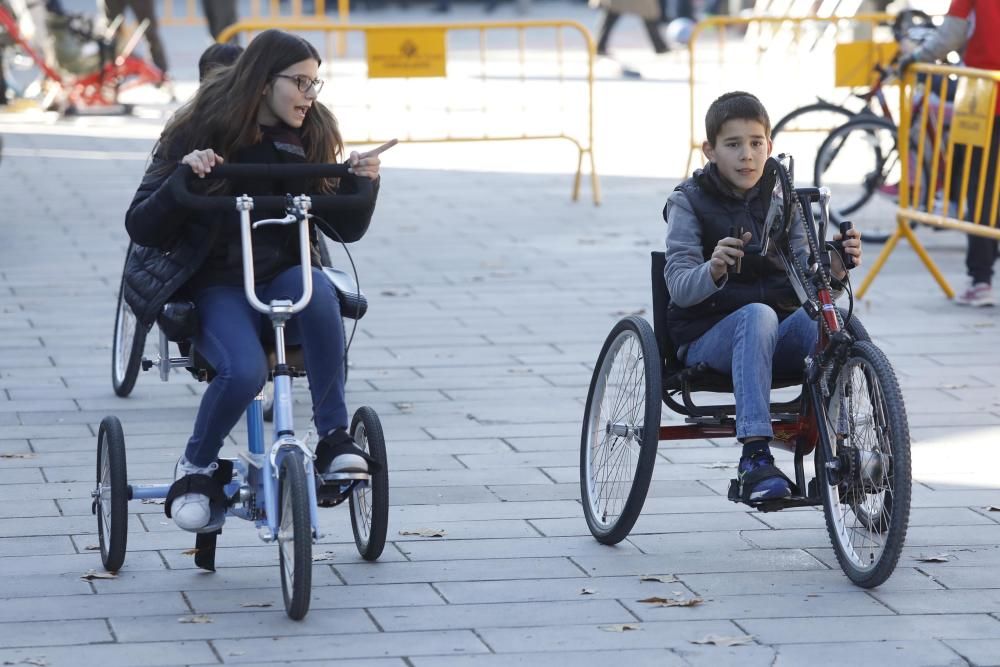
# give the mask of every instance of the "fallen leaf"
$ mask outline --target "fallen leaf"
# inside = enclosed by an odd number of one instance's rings
[[[645,308],[640,308],[635,310],[620,310],[612,312],[610,316],[617,317],[624,317],[632,315],[640,316],[645,314],[646,312]]]
[[[96,544],[85,545],[84,549],[90,551],[95,551],[100,549],[100,545]]]
[[[399,531],[399,535],[406,536],[435,537],[443,537],[446,533],[446,531],[442,529],[420,529],[411,531],[405,530]]]
[[[1000,507],[992,505],[991,505],[987,507],[987,511],[995,512],[1000,511]]]
[[[241,603],[240,607],[249,608],[265,608],[273,606],[273,602],[244,602],[246,603]]]
[[[141,501],[142,504],[150,504],[161,505],[165,504],[165,499],[151,498],[143,499]]]
[[[28,459],[35,458],[36,455],[32,453],[0,453],[0,459]]]
[[[638,600],[638,602],[652,605],[658,607],[692,607],[703,603],[704,599],[696,597],[684,599],[666,598],[654,596],[644,599]]]
[[[334,557],[334,552],[325,552],[318,554],[314,554],[312,557],[312,561],[315,562],[328,560],[332,560]]]
[[[754,639],[753,635],[730,636],[714,635],[710,634],[698,640],[689,640],[694,644],[711,645],[722,646],[726,647],[750,644]]]
[[[916,557],[917,562],[939,563],[948,562],[951,560],[952,554],[948,553],[936,554],[938,555]]]
[[[26,658],[17,664],[22,664],[31,665],[37,667],[46,667],[50,663],[42,658]],[[4,663],[7,664],[15,664],[13,663]]]
[[[117,573],[107,572],[101,572],[91,569],[79,578],[89,581],[96,579],[114,579],[118,577]]]
[[[582,588],[580,592],[581,595],[593,595],[596,591],[593,589],[586,588]]]
[[[678,579],[673,575],[643,575],[639,577],[641,582],[677,583]]]
[[[182,555],[188,556],[192,556],[197,555],[198,551],[200,550],[196,548],[192,548],[182,552]]]
[[[193,615],[178,618],[178,623],[199,624],[206,624],[215,622],[210,616],[206,615]]]
[[[966,384],[945,384],[940,387],[941,389],[950,390],[966,388],[969,386]]]
[[[615,624],[617,625],[601,626],[600,627],[601,630],[609,632],[624,632],[638,630],[642,629],[639,626],[627,624]]]
[[[726,462],[716,462],[709,464],[700,464],[699,463],[700,467],[711,469],[724,469],[735,468],[738,466],[732,463]]]

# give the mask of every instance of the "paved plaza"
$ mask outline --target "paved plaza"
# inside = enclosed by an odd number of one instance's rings
[[[389,542],[377,564],[357,556],[346,506],[320,511],[324,538],[314,548],[312,611],[299,623],[283,612],[276,546],[260,542],[252,525],[232,518],[220,538],[217,573],[199,572],[188,554],[194,538],[175,527],[158,504],[131,502],[126,563],[115,579],[83,579],[101,566],[91,508],[97,428],[104,415],[117,414],[125,427],[129,482],[165,482],[186,440],[203,387],[182,373],[162,384],[153,372],[141,374],[129,399],[114,396],[109,371],[116,298],[127,241],[122,218],[170,105],[150,94],[132,118],[55,119],[42,113],[1,113],[0,228],[0,664],[11,665],[355,664],[368,666],[631,665],[1000,665],[1000,309],[961,309],[947,300],[909,248],[901,245],[856,311],[897,370],[906,400],[913,448],[913,507],[905,548],[894,575],[875,591],[855,588],[837,566],[820,510],[805,509],[763,514],[725,500],[740,451],[732,439],[661,442],[648,501],[630,537],[615,547],[601,546],[589,535],[580,503],[578,460],[584,403],[595,359],[613,322],[635,312],[651,319],[648,256],[663,240],[662,204],[680,177],[685,141],[661,123],[638,129],[607,111],[647,102],[652,91],[684,102],[684,77],[625,79],[607,73],[594,88],[603,204],[569,200],[574,155],[558,144],[400,146],[385,154],[379,203],[368,236],[350,248],[370,304],[350,350],[349,410],[368,404],[378,411],[386,433],[390,472]],[[918,233],[955,288],[963,285],[964,236],[922,229]],[[194,87],[193,61],[206,41],[177,29],[173,52],[181,91]],[[660,607],[639,601],[654,597],[703,600],[694,607]],[[297,386],[297,424],[308,426],[309,392]],[[622,41],[645,49],[639,23],[623,26]],[[593,15],[577,3],[555,6],[593,26]],[[709,638],[746,638],[741,646],[703,644]],[[870,246],[856,285],[878,250]],[[223,453],[235,455],[237,431]],[[509,3],[497,17],[517,16]]]

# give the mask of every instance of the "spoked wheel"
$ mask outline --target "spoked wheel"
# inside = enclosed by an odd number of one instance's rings
[[[893,369],[881,351],[869,341],[853,343],[848,357],[832,387],[825,420],[833,442],[834,456],[833,471],[824,459],[822,446],[817,451],[817,477],[829,534],[840,565],[849,578],[860,587],[871,588],[883,583],[893,572],[903,547],[909,518],[911,487],[910,441],[904,403]]]
[[[97,453],[96,480],[92,510],[97,517],[100,550],[103,565],[106,570],[116,572],[122,567],[126,551],[128,514],[128,491],[125,443],[121,424],[116,417],[108,416],[103,419],[99,429]]]
[[[352,527],[356,545],[360,554],[365,560],[372,561],[377,560],[383,551],[387,533],[389,500],[388,493],[388,468],[384,437],[381,425],[376,412],[368,406],[357,409],[352,420],[351,432],[355,442],[380,464],[379,470],[371,475],[368,484],[356,484],[353,488],[349,499]]]
[[[278,536],[279,556],[283,595],[287,615],[294,620],[301,620],[308,611],[310,603],[312,560],[312,529],[310,517],[310,503],[306,476],[300,456],[289,454],[282,459],[279,478],[279,523]]]
[[[112,356],[112,384],[117,396],[126,397],[131,393],[137,378],[146,336],[146,329],[139,324],[135,315],[124,299],[124,274],[118,296],[118,304],[115,322]]]
[[[616,544],[628,535],[640,514],[650,483],[658,444],[662,395],[661,362],[654,334],[650,325],[641,317],[631,316],[619,321],[608,335],[597,362],[589,389],[582,431],[580,468],[581,492],[586,520],[592,534],[602,544]]]

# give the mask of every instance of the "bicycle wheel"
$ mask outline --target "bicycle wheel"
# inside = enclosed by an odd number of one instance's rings
[[[830,539],[842,569],[855,584],[867,588],[878,586],[891,575],[899,558],[906,535],[910,506],[911,482],[910,446],[905,405],[892,367],[882,352],[873,343],[861,341],[852,344],[848,357],[834,380],[823,418],[832,440],[836,470],[830,470],[821,447],[817,448],[816,473]]]
[[[93,496],[92,512],[97,516],[99,543],[103,566],[110,572],[116,572],[122,567],[126,550],[128,514],[127,504],[128,496],[126,453],[123,433],[120,421],[115,416],[107,416],[102,421],[99,428],[96,471],[96,486]]]
[[[772,142],[782,132],[796,132],[806,134],[817,134],[824,135],[855,116],[853,112],[845,107],[823,101],[821,101],[794,109],[779,120],[771,130]]]
[[[901,173],[900,157],[897,144],[897,128],[891,121],[879,118],[863,118],[850,121],[831,132],[820,146],[814,167],[814,184],[830,188],[832,196],[830,210],[833,222],[851,219],[865,241],[876,243],[884,242],[896,226],[895,209],[898,198]]]
[[[383,551],[388,527],[389,488],[387,458],[383,432],[378,416],[372,408],[365,406],[356,411],[352,420],[351,431],[355,442],[366,451],[380,466],[379,470],[372,474],[367,484],[355,484],[349,497],[352,528],[357,548],[362,557],[369,561],[377,560]]]
[[[278,536],[279,556],[283,596],[287,615],[294,620],[301,620],[306,614],[310,606],[312,531],[307,481],[302,462],[298,455],[289,453],[283,457],[280,468],[279,483],[279,525]]]
[[[627,536],[637,520],[645,500],[652,474],[658,442],[662,395],[661,364],[655,336],[648,322],[639,317],[631,316],[619,321],[608,335],[597,361],[589,389],[582,430],[580,468],[581,493],[586,521],[593,536],[603,544],[616,544]]]
[[[121,397],[127,397],[134,387],[139,370],[147,332],[139,323],[134,313],[124,299],[124,275],[123,275],[118,295],[118,303],[115,321],[112,354],[112,383],[115,394]]]

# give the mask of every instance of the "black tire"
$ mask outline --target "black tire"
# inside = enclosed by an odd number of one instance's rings
[[[896,228],[895,212],[901,175],[901,165],[898,147],[898,129],[894,123],[883,118],[861,117],[850,121],[832,131],[820,146],[814,167],[814,182],[817,187],[824,186],[830,188],[832,195],[830,213],[835,224],[850,219],[860,231],[863,242],[884,243]],[[924,179],[930,173],[924,168]]]
[[[146,328],[141,325],[126,302],[123,295],[124,279],[123,275],[118,295],[118,301],[113,338],[111,374],[114,393],[120,397],[127,397],[134,387],[139,370],[147,332]]]
[[[125,443],[121,423],[115,416],[107,416],[102,421],[99,429],[97,450],[96,487],[94,493],[93,511],[97,517],[100,552],[104,569],[116,573],[122,566],[126,551],[128,523],[128,491]]]
[[[376,561],[383,551],[386,539],[388,524],[389,492],[388,465],[383,431],[378,416],[372,408],[366,406],[358,409],[353,416],[351,427],[351,433],[356,443],[366,451],[380,466],[377,472],[373,473],[367,485],[355,485],[349,497],[352,527],[356,546],[363,559],[370,561]]]
[[[580,468],[581,495],[586,521],[593,536],[602,544],[616,544],[627,536],[638,518],[645,500],[652,474],[658,445],[662,394],[661,363],[656,340],[651,326],[641,317],[629,316],[619,321],[610,332],[599,355],[589,388],[582,429]],[[610,471],[609,465],[618,466]]]
[[[282,458],[279,479],[279,491],[278,544],[283,596],[287,615],[294,620],[301,620],[309,610],[311,592],[312,546],[312,529],[310,517],[310,503],[306,476],[301,458],[297,454],[291,453]]]
[[[861,341],[852,344],[847,360],[835,379],[821,424],[825,423],[830,431],[838,472],[828,472],[822,446],[817,449],[816,473],[829,535],[839,563],[847,576],[858,586],[870,588],[880,585],[892,574],[902,550],[907,530],[911,495],[911,467],[908,425],[904,402],[892,367],[882,352],[871,342]],[[837,431],[845,435],[838,449]]]
[[[854,112],[844,107],[824,101],[803,106],[795,109],[780,119],[772,128],[771,135],[772,141],[783,131],[807,131],[825,134],[855,116]]]

